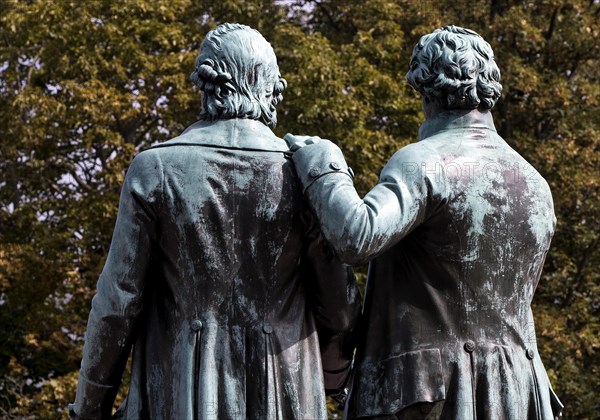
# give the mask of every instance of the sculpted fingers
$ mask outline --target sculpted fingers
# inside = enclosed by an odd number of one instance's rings
[[[294,152],[306,146],[319,143],[321,139],[320,137],[316,136],[295,135],[288,133],[284,136],[284,140],[286,141],[291,152]]]

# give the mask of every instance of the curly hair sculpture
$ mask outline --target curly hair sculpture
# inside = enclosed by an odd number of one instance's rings
[[[277,120],[275,107],[283,98],[282,93],[287,86],[285,79],[281,78],[275,55],[271,46],[259,32],[245,25],[225,23],[210,31],[202,43],[194,72],[190,76],[192,81],[199,86],[202,93],[202,108],[200,119],[208,120],[236,118],[246,118],[260,120],[271,128],[275,127]]]
[[[478,109],[483,111],[492,109],[502,92],[502,86],[500,82],[500,72],[495,62],[492,48],[481,36],[471,30],[451,25],[436,30],[430,34],[423,36],[414,48],[407,76],[408,83],[427,99],[437,104],[443,109]]]

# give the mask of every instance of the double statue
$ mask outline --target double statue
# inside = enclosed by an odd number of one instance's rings
[[[344,413],[348,418],[407,419],[553,419],[560,416],[562,405],[554,394],[537,349],[530,306],[555,227],[552,197],[546,181],[497,134],[490,111],[501,94],[500,75],[490,45],[473,31],[450,25],[422,37],[415,47],[407,75],[408,82],[421,94],[425,119],[419,131],[419,140],[397,151],[382,170],[379,183],[361,199],[353,187],[352,174],[340,150],[333,142],[315,137],[286,135],[285,140],[275,137],[276,109],[286,85],[279,72],[273,48],[257,31],[239,24],[224,24],[207,33],[191,77],[203,93],[200,120],[177,137],[140,153],[129,167],[122,190],[118,216],[110,251],[92,303],[75,403],[70,406],[73,419],[326,419],[326,394],[346,403]],[[126,364],[133,351],[128,395],[115,414],[112,410]],[[367,288],[362,306],[351,265],[369,263]]]

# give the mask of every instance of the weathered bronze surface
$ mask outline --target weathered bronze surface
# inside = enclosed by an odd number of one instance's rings
[[[352,272],[325,246],[313,217],[305,204],[292,162],[284,156],[289,147],[268,128],[275,125],[275,107],[286,84],[280,77],[273,50],[259,33],[241,25],[225,24],[210,32],[203,44],[193,77],[203,92],[202,120],[188,128],[181,136],[142,152],[132,162],[123,185],[118,217],[108,258],[98,283],[89,318],[76,399],[71,408],[74,419],[110,418],[114,400],[128,356],[133,348],[132,374],[128,397],[114,417],[131,419],[326,418],[325,387],[334,390],[344,385],[352,355],[350,333],[359,311],[358,293]]]
[[[392,416],[411,418],[408,411],[420,405],[430,411],[427,418],[462,419],[554,419],[563,407],[554,394],[537,349],[531,303],[556,224],[550,188],[542,176],[497,134],[490,111],[501,93],[500,76],[490,45],[472,31],[450,26],[422,38],[414,51],[407,79],[422,94],[426,119],[419,131],[419,141],[399,150],[384,167],[378,185],[361,199],[353,187],[351,174],[339,148],[327,140],[286,137],[292,146],[294,164],[324,235],[344,261],[356,265],[370,260],[368,283],[347,413],[349,417]]]

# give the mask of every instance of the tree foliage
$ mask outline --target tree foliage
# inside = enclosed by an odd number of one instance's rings
[[[595,393],[600,387],[600,202],[599,189],[600,149],[599,68],[600,4],[593,0],[426,2],[371,0],[305,0],[283,1],[261,0],[130,0],[126,1],[0,0],[0,333],[0,414],[9,418],[66,418],[65,405],[73,399],[85,325],[96,281],[106,255],[117,210],[119,188],[129,162],[139,150],[172,137],[194,121],[199,111],[199,94],[188,79],[203,35],[218,23],[237,21],[259,29],[276,49],[282,74],[290,84],[279,110],[278,133],[313,134],[332,139],[341,146],[355,171],[357,188],[364,193],[374,185],[383,166],[395,150],[414,140],[422,118],[419,97],[409,88],[404,78],[413,46],[420,36],[448,23],[475,29],[493,45],[503,77],[504,93],[493,113],[500,134],[547,178],[553,191],[558,228],[533,305],[541,354],[569,418],[593,418],[600,409]]]

